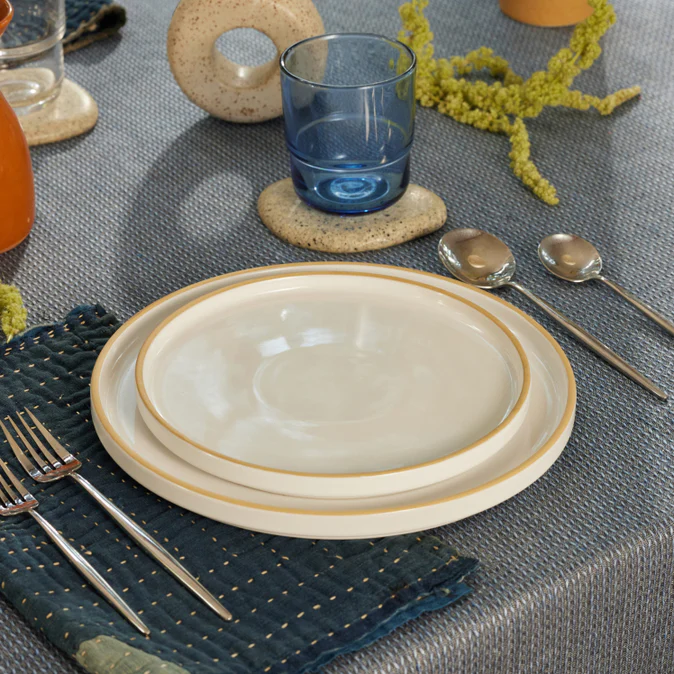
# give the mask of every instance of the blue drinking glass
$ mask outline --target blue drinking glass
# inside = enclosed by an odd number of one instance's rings
[[[413,135],[415,111],[414,87],[416,60],[414,53],[400,42],[372,34],[329,34],[306,39],[286,49],[280,59],[282,91],[286,138],[291,160],[291,173],[296,193],[309,205],[324,211],[345,214],[367,213],[387,207],[403,195],[409,182],[409,158]]]

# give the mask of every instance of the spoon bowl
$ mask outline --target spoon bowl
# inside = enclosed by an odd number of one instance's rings
[[[538,249],[539,258],[546,269],[554,275],[564,280],[576,283],[580,283],[590,280],[598,280],[609,287],[674,337],[674,323],[661,314],[650,307],[620,285],[602,275],[602,260],[598,251],[589,241],[575,235],[562,233],[558,233],[545,237],[540,243]]]
[[[447,270],[459,280],[484,289],[492,289],[502,287],[511,281],[515,275],[516,267],[514,256],[506,244],[496,237],[479,229],[466,228],[450,231],[441,238],[438,248],[439,257]]]
[[[548,271],[561,279],[576,283],[599,278],[602,270],[602,260],[599,253],[593,244],[583,238],[570,234],[559,233],[545,237],[540,243],[538,249],[539,258]]]
[[[667,394],[584,329],[514,280],[516,265],[514,257],[507,245],[495,236],[478,229],[465,228],[450,231],[441,238],[438,247],[439,258],[448,271],[459,280],[480,288],[490,290],[504,287],[513,288],[524,295],[569,332],[615,368],[663,400],[667,400]],[[592,277],[607,282],[601,275],[601,259],[592,245],[582,239],[568,235],[557,235],[547,239],[557,239],[550,248],[555,252],[558,245],[570,240],[577,240],[589,246],[596,255],[589,254],[586,245],[583,249],[585,255],[576,257],[584,263],[577,265],[579,269],[586,269],[586,274],[595,274],[583,278],[573,277],[578,282]],[[562,266],[560,273],[550,270],[560,276],[567,267]],[[574,267],[572,258],[565,266]]]

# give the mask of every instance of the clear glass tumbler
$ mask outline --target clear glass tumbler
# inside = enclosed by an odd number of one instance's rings
[[[282,91],[286,139],[291,159],[291,173],[297,195],[310,205],[325,211],[348,214],[366,213],[387,207],[403,195],[409,182],[409,157],[413,136],[415,109],[414,84],[416,61],[414,53],[402,43],[381,36],[369,34],[332,34],[309,38],[288,48],[280,58]]]
[[[18,115],[26,114],[40,108],[59,94],[63,75],[63,51],[61,42],[65,31],[65,17],[64,0],[13,0],[14,16],[12,22],[0,39],[0,90]]]

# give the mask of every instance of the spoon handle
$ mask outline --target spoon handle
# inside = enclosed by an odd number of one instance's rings
[[[596,278],[604,283],[657,324],[671,335],[674,335],[674,324],[668,320],[662,315],[649,307],[644,303],[618,284],[602,276]]]
[[[577,324],[569,319],[549,304],[541,299],[519,284],[511,281],[507,285],[518,290],[547,314],[556,320],[570,333],[608,363],[628,377],[663,400],[667,400],[667,394],[663,391],[650,380],[641,374],[619,356]]]

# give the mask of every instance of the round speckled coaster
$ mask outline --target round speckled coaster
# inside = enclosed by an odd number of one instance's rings
[[[62,83],[59,96],[38,111],[18,117],[29,146],[33,146],[65,140],[85,133],[94,127],[98,118],[98,106],[89,93],[78,85],[66,78]]]
[[[296,246],[331,253],[350,253],[381,249],[396,245],[433,232],[441,228],[445,222],[447,216],[445,204],[436,194],[420,186],[411,184],[401,199],[386,209],[368,214],[352,216],[326,213],[307,206],[295,193],[291,179],[287,178],[271,185],[262,192],[258,200],[258,212],[264,224],[278,237]]]

